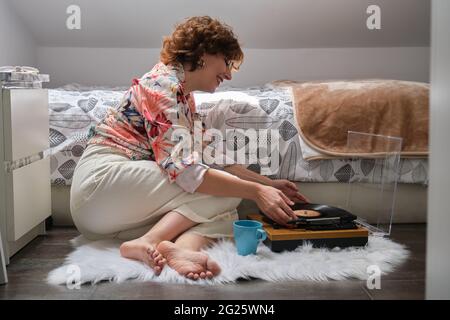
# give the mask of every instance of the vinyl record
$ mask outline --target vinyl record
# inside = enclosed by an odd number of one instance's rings
[[[342,222],[341,223],[354,221],[357,217],[349,212],[343,209],[326,205],[321,204],[303,203],[297,203],[290,207],[297,215],[298,219],[290,221],[289,223],[298,224],[305,224],[324,225],[338,222]],[[266,216],[265,222],[271,222],[272,220]],[[264,213],[260,211],[260,214],[265,215]]]
[[[320,212],[321,214],[320,218],[326,218],[339,217],[346,221],[354,221],[357,217],[349,212],[343,209],[326,205],[321,204],[303,203],[297,203],[292,206],[292,210],[308,210]],[[314,217],[309,218],[314,220]]]
[[[322,215],[320,212],[312,210],[293,210],[295,215],[300,218],[316,218],[322,216]]]

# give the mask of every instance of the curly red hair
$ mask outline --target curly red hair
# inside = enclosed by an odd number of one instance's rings
[[[200,16],[198,17],[192,17],[175,26],[175,29],[171,36],[164,37],[163,42],[163,46],[160,54],[160,58],[163,63],[167,64],[175,62],[188,63],[191,65],[191,72],[202,66],[201,57],[204,54],[222,54],[226,60],[232,62],[232,68],[237,70],[242,62],[244,56],[239,43],[230,26],[208,16]]]

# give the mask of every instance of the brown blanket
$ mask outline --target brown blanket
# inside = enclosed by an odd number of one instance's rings
[[[356,81],[313,82],[300,83],[286,82],[281,84],[292,86],[296,118],[302,137],[308,145],[324,155],[307,159],[327,159],[337,157],[381,155],[386,153],[385,145],[379,146],[375,139],[367,140],[363,143],[353,145],[351,149],[347,149],[347,141],[348,131],[353,131],[402,138],[401,157],[428,157],[429,107],[429,85],[425,83],[412,82],[393,80],[364,80]]]

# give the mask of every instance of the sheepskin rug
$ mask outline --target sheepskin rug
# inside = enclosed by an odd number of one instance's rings
[[[90,283],[94,284],[105,280],[119,283],[128,280],[173,283],[185,283],[201,285],[213,285],[233,283],[240,279],[247,279],[256,278],[273,282],[298,280],[321,281],[352,279],[366,280],[372,273],[374,266],[381,271],[381,275],[389,273],[408,259],[409,252],[404,246],[386,238],[374,236],[370,236],[366,247],[338,248],[331,249],[319,248],[313,248],[310,243],[299,247],[294,251],[275,253],[261,243],[256,255],[246,256],[239,256],[233,242],[224,240],[218,242],[212,247],[205,250],[222,268],[220,275],[210,280],[200,280],[194,281],[183,277],[166,265],[159,277],[155,276],[151,268],[140,262],[120,257],[119,249],[120,242],[116,240],[102,240],[90,242],[81,236],[70,241],[75,250],[67,256],[63,265],[49,273],[47,280],[49,284],[68,285]]]

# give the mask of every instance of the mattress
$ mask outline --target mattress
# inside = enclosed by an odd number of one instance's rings
[[[49,112],[50,130],[49,134],[50,146],[51,184],[56,185],[66,185],[70,187],[74,170],[87,144],[89,128],[102,120],[105,116],[108,108],[117,108],[123,96],[125,91],[113,90],[100,90],[78,91],[59,89],[49,89]]]
[[[287,179],[299,182],[346,182],[356,180],[366,182],[378,182],[382,174],[383,164],[381,159],[356,159],[304,160],[307,150],[299,134],[293,111],[292,99],[289,89],[268,85],[245,88],[223,88],[212,94],[194,93],[197,108],[207,128],[216,128],[222,131],[233,131],[232,149],[236,150],[245,146],[247,137],[240,131],[251,128],[275,130],[279,136],[279,151],[270,157],[278,157],[279,168],[269,177]],[[49,89],[50,145],[51,181],[53,185],[70,186],[74,170],[86,146],[89,128],[102,120],[109,108],[117,108],[127,88],[81,88],[76,85],[57,89]],[[424,159],[400,159],[398,183],[428,185],[428,160]],[[247,163],[248,168],[259,173],[264,166],[258,158],[255,163]]]

